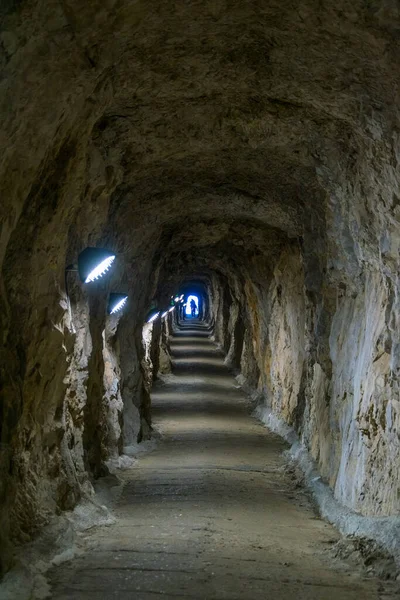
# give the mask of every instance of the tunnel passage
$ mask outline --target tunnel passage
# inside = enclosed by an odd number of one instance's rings
[[[1,285],[0,522],[1,573],[8,571],[15,562],[14,549],[35,537],[55,517],[91,501],[95,482],[152,436],[151,389],[158,376],[171,372],[170,337],[176,322],[176,308],[163,318],[173,295],[192,292],[204,299],[202,320],[209,324],[229,366],[261,404],[294,430],[339,504],[362,516],[397,519],[400,513],[398,298],[399,221],[398,8],[395,0],[365,2],[273,2],[269,0],[141,3],[70,0],[49,6],[37,0],[3,3],[0,9],[0,102],[3,157],[0,166],[1,223],[0,238]],[[67,269],[87,247],[108,248],[117,256],[107,276],[87,284]],[[111,292],[129,296],[125,309],[111,316],[107,309]],[[150,312],[162,314],[147,324]]]
[[[187,299],[185,314],[187,316],[191,316],[195,317],[199,315],[199,299],[197,296],[193,295],[189,295]]]
[[[355,566],[339,564],[327,550],[339,537],[333,527],[317,517],[305,490],[286,468],[283,452],[287,444],[249,414],[249,403],[224,361],[224,356],[210,337],[211,327],[196,318],[176,325],[169,341],[174,373],[155,383],[152,390],[152,417],[161,437],[153,451],[142,456],[140,461],[125,476],[125,484],[114,511],[117,521],[112,527],[95,529],[88,533],[86,551],[69,563],[50,569],[49,578],[53,600],[77,596],[82,600],[112,596],[125,600],[136,596],[142,600],[151,600],[160,595],[170,598],[210,599],[231,598],[264,600],[267,594],[287,600],[302,598],[313,600],[343,598],[348,600],[375,599],[382,595],[389,599],[397,599],[395,583],[372,578],[364,579]]]

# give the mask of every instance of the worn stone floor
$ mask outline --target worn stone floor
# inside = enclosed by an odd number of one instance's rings
[[[156,449],[139,460],[138,465],[125,474],[126,484],[114,512],[118,520],[114,526],[94,529],[86,537],[86,551],[78,558],[51,571],[52,598],[59,600],[75,599],[90,600],[148,600],[180,598],[209,600],[324,599],[359,600],[395,598],[391,584],[368,577],[360,570],[335,560],[330,549],[339,536],[333,528],[318,517],[305,493],[287,472],[282,454],[285,444],[250,416],[248,403],[209,337],[209,333],[199,324],[191,322],[173,340],[174,373],[156,386],[153,394],[154,421],[162,435]]]

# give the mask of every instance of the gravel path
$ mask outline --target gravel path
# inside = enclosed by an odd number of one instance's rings
[[[333,528],[317,516],[307,496],[286,469],[282,453],[286,445],[249,415],[248,403],[205,331],[200,325],[190,324],[173,340],[174,374],[156,385],[153,395],[154,421],[162,436],[155,450],[139,459],[138,466],[125,473],[126,483],[115,511],[117,523],[110,527],[97,528],[86,536],[84,555],[55,569],[50,573],[54,600],[110,600],[150,600],[180,598],[211,600],[325,599],[360,600],[394,598],[392,585],[364,576],[361,571],[332,558],[331,546],[340,538]]]

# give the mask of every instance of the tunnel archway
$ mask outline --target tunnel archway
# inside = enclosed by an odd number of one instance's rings
[[[190,294],[187,298],[186,303],[186,307],[185,312],[186,316],[190,316],[197,317],[199,316],[200,300],[198,296]],[[193,301],[193,306],[192,304]]]
[[[157,3],[103,2],[47,4],[34,0],[6,3],[0,10],[2,23],[0,61],[3,84],[0,91],[1,135],[6,150],[0,166],[1,221],[0,236],[1,393],[0,414],[0,524],[1,572],[11,568],[15,546],[34,537],[53,516],[66,513],[94,496],[94,482],[153,436],[151,396],[153,383],[162,375],[174,375],[169,343],[179,325],[180,309],[170,305],[176,290],[199,298],[199,316],[240,381],[265,412],[292,428],[339,505],[366,517],[394,519],[398,514],[399,466],[399,306],[398,297],[399,199],[398,14],[394,1],[367,3],[325,2],[323,7],[307,0],[298,9],[290,2]],[[89,288],[71,274],[65,287],[66,270],[87,247],[110,248],[116,257],[112,274]],[[109,295],[122,292],[130,298],[125,310],[115,316],[106,313]],[[143,337],[143,326],[149,308],[160,314]]]

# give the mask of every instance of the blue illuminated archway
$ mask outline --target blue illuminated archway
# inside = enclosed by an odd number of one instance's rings
[[[188,317],[192,315],[191,300],[195,300],[194,301],[196,305],[195,316],[197,317],[199,314],[199,300],[198,296],[194,295],[189,295],[187,298],[186,302],[185,313]]]

